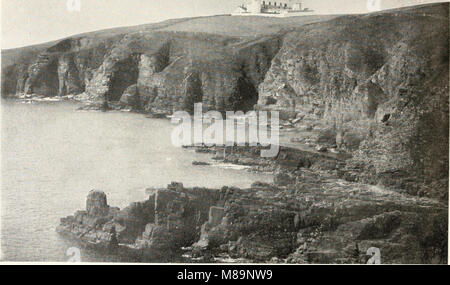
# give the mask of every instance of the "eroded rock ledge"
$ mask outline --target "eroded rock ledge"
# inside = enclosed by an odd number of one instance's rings
[[[448,181],[448,75],[449,57],[448,2],[386,11],[374,14],[291,19],[291,23],[265,18],[258,29],[248,24],[248,18],[219,16],[200,19],[179,19],[151,25],[90,33],[43,45],[2,52],[2,97],[28,98],[69,96],[91,104],[88,108],[124,108],[160,114],[182,110],[191,111],[194,103],[202,102],[205,110],[279,110],[283,119],[302,131],[321,131],[316,141],[352,154],[347,161],[330,159],[323,154],[282,150],[276,159],[267,161],[257,158],[257,150],[243,150],[223,159],[229,162],[248,165],[259,171],[278,171],[274,185],[256,183],[249,189],[187,189],[178,184],[158,190],[145,201],[133,204],[122,210],[108,206],[104,193],[90,192],[86,210],[61,220],[58,231],[85,243],[134,253],[139,260],[169,260],[180,255],[181,247],[193,246],[191,256],[209,259],[223,255],[263,262],[274,258],[288,262],[363,262],[368,246],[380,247],[384,263],[437,263],[446,261]],[[396,191],[373,186],[380,183]]]
[[[199,238],[201,225],[208,220],[209,209],[221,199],[221,192],[215,190],[200,188],[187,189],[178,183],[173,183],[165,189],[156,190],[146,201],[134,203],[122,210],[109,206],[106,201],[106,196],[102,191],[92,190],[87,197],[86,210],[77,212],[72,216],[62,218],[57,230],[60,234],[78,241],[83,245],[103,250],[118,250],[136,254],[136,260],[158,261],[171,260],[180,253],[181,247],[190,245]]]
[[[78,211],[75,215],[62,219],[56,231],[103,250],[117,249],[116,238],[121,252],[127,254],[133,253],[136,261],[150,261],[165,262],[181,260],[182,247],[191,247],[191,261],[213,262],[240,258],[250,262],[321,263],[365,263],[367,259],[366,252],[371,247],[380,248],[383,263],[445,263],[447,259],[447,208],[438,202],[422,198],[416,198],[366,185],[346,182],[328,177],[318,177],[312,172],[304,171],[298,182],[287,187],[257,183],[250,189],[227,188],[215,189],[185,188],[180,184],[169,185],[167,189],[159,189],[145,201],[133,204],[122,210],[102,204],[93,204],[96,195],[105,196],[102,192],[94,191],[88,195],[87,211]]]
[[[448,3],[436,3],[361,15],[303,17],[284,19],[256,19],[262,25],[250,24],[247,18],[223,16],[174,20],[151,25],[110,30],[75,36],[56,42],[20,49],[2,51],[2,97],[35,98],[42,96],[73,98],[88,103],[87,109],[124,109],[150,113],[158,117],[181,110],[192,111],[194,103],[203,103],[204,111],[256,110],[278,110],[284,121],[289,120],[298,132],[321,131],[320,140],[352,154],[344,173],[347,180],[383,185],[405,190],[412,195],[448,200],[449,88]]]
[[[435,200],[416,197],[375,186],[341,180],[334,170],[314,168],[299,164],[289,165],[288,161],[303,161],[296,154],[267,163],[272,167],[278,167],[275,183],[269,184],[256,182],[248,189],[225,187],[221,189],[186,188],[180,183],[174,183],[163,189],[155,189],[146,201],[135,203],[122,210],[108,206],[105,195],[98,191],[91,191],[87,199],[86,211],[79,211],[75,215],[62,219],[57,231],[84,243],[108,250],[115,249],[118,240],[119,255],[134,256],[134,261],[151,261],[226,262],[231,259],[247,262],[314,263],[365,263],[369,257],[365,254],[370,247],[380,248],[383,263],[445,263],[447,259],[447,230],[448,208],[445,204]],[[318,156],[314,159],[309,157],[312,167],[334,160]],[[254,160],[255,165],[261,162]]]

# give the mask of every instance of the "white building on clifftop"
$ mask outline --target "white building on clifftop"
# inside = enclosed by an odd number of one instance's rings
[[[236,11],[232,15],[246,16],[246,15],[250,16],[253,15],[260,16],[283,17],[315,15],[315,11],[308,8],[304,8],[301,1],[297,0],[283,0],[279,1],[255,0],[251,0],[249,4],[244,4],[238,7]]]

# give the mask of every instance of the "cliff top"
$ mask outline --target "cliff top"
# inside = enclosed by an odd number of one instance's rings
[[[40,53],[64,40],[79,40],[85,38],[95,41],[100,41],[111,38],[116,38],[128,34],[158,32],[156,31],[177,32],[202,33],[235,37],[257,37],[271,35],[298,28],[309,24],[331,20],[340,17],[348,17],[339,15],[324,15],[304,16],[284,18],[279,18],[252,16],[243,16],[217,15],[200,17],[173,19],[155,23],[141,25],[108,29],[70,36],[64,39],[36,45],[12,49],[2,49],[2,66],[8,66],[19,61],[23,62],[35,57]],[[432,14],[437,10],[443,9],[443,5],[448,5],[448,3],[437,3],[389,10],[368,14],[353,15],[350,17],[355,17],[362,18],[368,16],[386,13],[395,13],[410,14],[425,13],[428,11]]]

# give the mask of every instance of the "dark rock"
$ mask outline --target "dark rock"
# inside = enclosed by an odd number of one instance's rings
[[[282,48],[273,61],[264,81],[259,86],[259,108],[263,110],[295,111],[298,117],[303,117],[302,123],[322,126],[326,130],[319,133],[318,141],[319,145],[337,144],[341,149],[351,151],[353,164],[361,163],[365,165],[359,173],[353,173],[360,180],[376,184],[381,180],[387,180],[382,184],[391,185],[413,193],[429,193],[430,183],[448,177],[448,48],[448,4],[421,6],[361,16],[350,16],[304,27],[285,35]],[[448,187],[434,191],[434,198],[448,193]],[[329,130],[342,131],[341,137],[334,143],[334,132]],[[421,190],[409,190],[412,179]],[[267,98],[277,98],[277,103],[267,106]],[[431,15],[429,19],[421,18],[424,14]],[[434,55],[442,55],[433,61]],[[402,173],[393,175],[389,173]]]
[[[324,146],[317,146],[316,149],[318,152],[327,152],[328,150],[328,148]]]
[[[172,183],[168,185],[167,189],[170,190],[177,191],[181,191],[185,188],[183,188],[183,184],[178,182],[170,182]]]
[[[257,182],[252,183],[251,188],[254,189],[269,189],[271,186],[271,184],[257,181]]]
[[[109,211],[109,207],[107,203],[107,199],[106,195],[103,191],[93,190],[91,191],[90,191],[86,201],[86,210],[88,215],[93,216],[97,216],[101,217],[107,215]]]
[[[286,173],[281,172],[276,174],[274,179],[274,183],[279,186],[286,186],[290,184],[294,184],[296,180],[296,178]]]
[[[109,248],[117,242],[127,244],[143,256],[141,260],[165,260],[181,254],[181,247],[191,247],[192,255],[204,261],[214,259],[215,254],[225,252],[234,258],[243,258],[256,262],[268,262],[276,258],[279,262],[302,263],[367,263],[365,254],[369,248],[374,247],[381,249],[383,263],[446,263],[448,206],[435,200],[413,197],[379,187],[342,181],[332,176],[308,170],[298,170],[294,174],[280,172],[277,179],[286,187],[257,183],[247,190],[225,187],[219,190],[211,190],[199,188],[187,189],[180,183],[173,183],[166,189],[156,190],[147,201],[133,204],[121,211],[111,207],[105,216],[98,216],[108,208],[104,194],[97,190],[89,194],[87,210],[62,219],[57,231],[87,241],[103,244]]]
[[[107,207],[105,194],[100,191],[93,191],[89,193],[87,205],[88,211],[79,211],[73,216],[61,219],[61,224],[56,228],[60,234],[74,238],[86,244],[96,245],[98,249],[105,248],[113,250],[124,251],[122,244],[126,245],[127,250],[138,256],[143,260],[152,261],[156,260],[161,261],[173,258],[180,252],[182,247],[186,247],[194,243],[199,238],[201,225],[207,221],[211,214],[211,221],[215,223],[220,219],[221,207],[212,207],[219,202],[220,196],[217,190],[199,189],[184,189],[181,184],[172,183],[170,187],[174,187],[178,190],[161,189],[152,194],[147,201],[132,204],[121,211],[116,208]]]
[[[321,131],[318,137],[317,142],[319,144],[330,145],[328,146],[336,145],[336,138],[337,132],[333,129],[326,129],[328,130]]]
[[[209,217],[209,222],[210,224],[215,226],[220,224],[224,216],[225,212],[224,208],[220,207],[216,207],[214,206],[210,208]]]
[[[149,113],[145,116],[148,118],[153,119],[165,119],[167,115],[168,114],[162,113]]]
[[[382,119],[381,121],[382,123],[386,123],[390,118],[391,114],[385,114]]]
[[[360,134],[350,131],[346,131],[344,132],[338,132],[336,139],[336,142],[338,147],[346,150],[355,151],[359,148],[360,145],[363,140],[363,138]]]
[[[234,258],[247,258],[259,262],[268,262],[274,258],[285,259],[295,263],[366,263],[365,254],[370,247],[380,248],[383,263],[445,263],[447,230],[443,229],[446,225],[446,206],[436,201],[414,198],[372,186],[323,180],[305,173],[297,184],[300,192],[292,194],[285,190],[257,192],[239,192],[227,199],[224,208],[224,218],[220,223],[212,218],[202,226],[201,237],[196,246],[206,246],[213,251],[216,247],[222,251],[226,249],[223,245],[228,244],[228,253]],[[422,238],[418,232],[431,233]],[[431,230],[431,225],[435,225],[435,230]]]
[[[120,103],[125,107],[129,107],[135,110],[139,110],[141,109],[141,105],[139,96],[137,86],[136,84],[129,86],[124,92],[120,99]]]
[[[192,162],[193,165],[198,166],[207,166],[211,165],[210,163],[198,161],[196,161]]]

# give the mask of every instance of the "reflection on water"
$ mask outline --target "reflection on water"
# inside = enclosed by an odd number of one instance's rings
[[[256,180],[267,182],[272,181],[272,177],[243,171],[239,169],[202,166],[192,167],[192,161],[209,161],[209,155],[199,154],[174,147],[171,143],[171,131],[173,127],[168,120],[149,119],[137,114],[116,112],[105,113],[99,112],[77,112],[75,103],[43,103],[23,104],[19,101],[2,101],[2,121],[1,140],[2,144],[1,193],[1,232],[2,260],[13,261],[67,261],[66,250],[75,245],[71,242],[59,237],[55,232],[55,228],[59,223],[59,219],[84,208],[86,195],[92,189],[99,189],[107,192],[109,204],[123,208],[131,202],[143,200],[147,197],[144,189],[148,187],[163,187],[173,181],[178,181],[187,186],[220,187],[224,185],[242,187],[247,187]],[[82,261],[114,261],[113,257],[100,256],[89,250],[82,253]]]

